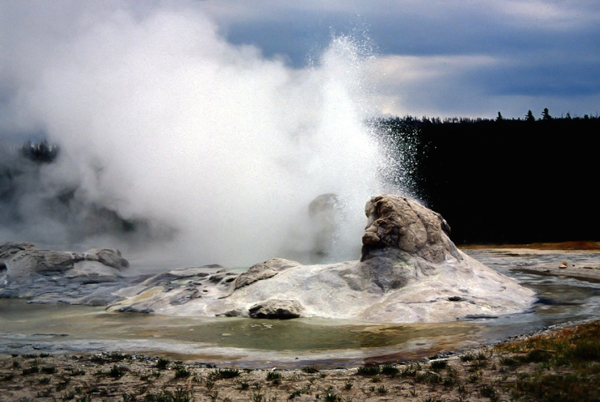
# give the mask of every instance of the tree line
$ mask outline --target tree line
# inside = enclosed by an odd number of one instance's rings
[[[598,211],[596,194],[597,154],[596,138],[600,135],[600,120],[598,116],[570,117],[552,117],[546,108],[538,118],[530,119],[529,112],[521,119],[504,119],[499,112],[497,119],[471,118],[417,118],[412,116],[383,118],[372,121],[377,131],[397,153],[398,166],[394,171],[396,175],[401,175],[414,195],[446,218],[453,230],[452,239],[458,243],[522,243],[577,240],[600,240],[600,215]]]

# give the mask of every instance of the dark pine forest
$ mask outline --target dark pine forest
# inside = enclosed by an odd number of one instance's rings
[[[407,172],[415,194],[429,207],[443,215],[452,228],[452,239],[459,244],[477,243],[488,244],[600,240],[599,188],[598,183],[598,140],[600,136],[600,118],[586,116],[582,118],[561,117],[553,119],[546,108],[538,120],[529,112],[524,119],[504,119],[499,112],[496,119],[451,118],[447,119],[409,117],[380,119],[374,122],[380,131],[400,153],[411,146]]]

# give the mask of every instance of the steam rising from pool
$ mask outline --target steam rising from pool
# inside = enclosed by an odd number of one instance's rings
[[[145,222],[143,229],[147,236],[128,245],[145,251],[145,259],[174,259],[181,264],[248,265],[277,255],[302,260],[315,244],[307,207],[320,194],[333,193],[339,198],[341,220],[328,260],[358,259],[361,234],[365,223],[363,208],[369,196],[387,190],[381,178],[386,166],[384,152],[366,121],[378,111],[370,102],[369,70],[372,59],[353,38],[338,36],[305,68],[290,68],[282,59],[262,57],[260,50],[251,46],[234,46],[224,39],[215,23],[195,9],[154,6],[143,13],[117,6],[99,11],[71,6],[69,17],[29,34],[30,48],[25,47],[21,37],[5,32],[9,49],[22,49],[1,56],[5,74],[0,83],[8,100],[2,104],[4,131],[27,133],[39,130],[62,150],[54,163],[41,166],[36,182],[18,202],[19,221],[0,228],[0,241],[19,240],[57,244],[79,243],[128,249],[124,240],[101,233],[73,237],[73,226],[86,224],[84,205],[104,208],[131,222]],[[59,196],[71,188],[70,210],[60,219],[49,213],[47,199]]]

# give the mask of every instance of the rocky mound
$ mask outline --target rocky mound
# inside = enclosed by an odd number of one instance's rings
[[[302,265],[296,262],[278,258],[256,264],[242,274],[206,267],[177,269],[153,276],[126,276],[122,271],[129,265],[118,250],[94,249],[81,253],[41,250],[28,243],[5,243],[0,245],[0,297],[17,297],[39,302],[108,305],[115,311],[154,313],[174,315],[235,316],[270,318],[320,317],[359,320],[373,322],[439,322],[468,317],[485,317],[522,312],[534,302],[534,293],[459,251],[448,237],[451,228],[441,216],[410,199],[389,195],[371,197],[365,208],[368,221],[362,240],[364,246],[359,260],[326,265]]]
[[[255,265],[241,275],[220,271],[214,274],[177,270],[171,271],[167,274],[177,279],[165,284],[157,277],[150,278],[142,284],[119,292],[123,299],[110,308],[125,311],[137,311],[179,315],[226,316],[240,316],[270,318],[314,317],[349,319],[377,322],[439,322],[471,317],[487,317],[522,312],[534,302],[534,292],[487,267],[458,250],[448,237],[450,228],[441,216],[410,199],[389,195],[380,195],[371,198],[364,209],[369,220],[363,236],[363,248],[360,260],[333,264],[304,266],[296,262],[283,259],[273,259]]]
[[[29,243],[1,243],[0,248],[0,298],[26,298],[36,302],[82,304],[104,305],[116,300],[118,296],[113,295],[114,291],[125,286],[129,286],[140,279],[125,277],[121,271],[129,266],[128,261],[122,257],[118,250],[108,249],[92,249],[82,253],[47,250],[42,250]]]

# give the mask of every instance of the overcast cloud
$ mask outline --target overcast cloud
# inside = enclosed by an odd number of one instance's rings
[[[479,0],[442,1],[418,0],[335,1],[309,0],[304,1],[209,0],[171,3],[156,1],[132,2],[124,1],[85,2],[73,1],[1,1],[0,27],[3,39],[3,59],[0,101],[12,95],[19,84],[8,70],[18,68],[20,80],[35,63],[27,57],[57,57],[62,50],[55,36],[69,36],[86,29],[86,21],[120,8],[134,13],[141,19],[158,7],[198,9],[217,26],[218,31],[232,44],[256,46],[266,58],[278,58],[294,68],[301,68],[312,62],[327,46],[335,35],[352,34],[376,55],[374,77],[380,110],[384,113],[444,116],[494,116],[499,110],[506,116],[522,117],[530,108],[537,116],[547,106],[553,114],[594,115],[600,111],[600,5],[594,0],[553,1],[511,0],[498,2]],[[7,58],[18,61],[6,63]]]
[[[311,54],[324,46],[333,34],[345,33],[368,37],[377,55],[379,93],[383,100],[382,111],[398,115],[477,116],[494,116],[499,110],[506,116],[522,117],[531,108],[537,116],[545,106],[558,115],[569,112],[573,115],[598,114],[600,107],[600,5],[595,1],[581,0],[567,1],[544,1],[516,0],[496,2],[479,0],[463,1],[392,1],[305,1],[301,2],[263,1],[203,2],[202,6],[214,16],[231,42],[257,45],[268,56],[280,55],[296,66],[309,62]]]

